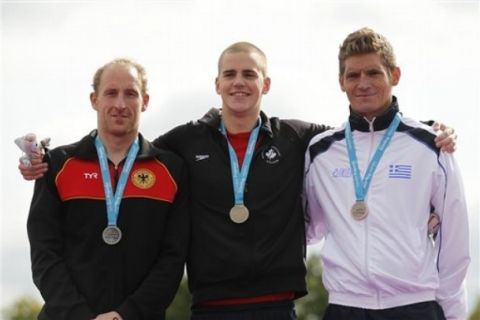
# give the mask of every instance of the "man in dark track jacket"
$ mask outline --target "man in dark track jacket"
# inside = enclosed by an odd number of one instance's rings
[[[325,127],[298,121],[287,121],[268,117],[260,111],[262,96],[268,92],[270,84],[266,69],[266,57],[262,51],[250,43],[243,42],[231,45],[220,56],[216,90],[222,99],[222,109],[211,109],[202,119],[176,128],[154,141],[155,145],[169,148],[185,160],[189,171],[191,194],[192,230],[191,248],[187,263],[189,284],[193,297],[192,319],[198,320],[229,319],[296,319],[292,300],[306,294],[304,257],[305,253],[304,223],[300,195],[302,189],[304,152],[311,137],[325,129]],[[237,171],[231,166],[238,164]]]
[[[28,220],[28,234],[30,239],[33,278],[45,301],[38,319],[53,320],[65,319],[82,320],[132,320],[137,319],[154,320],[165,319],[165,310],[173,298],[181,278],[189,240],[189,219],[186,189],[186,170],[183,161],[172,152],[156,149],[138,133],[140,113],[146,110],[148,103],[145,72],[141,66],[129,60],[121,59],[112,61],[98,70],[94,79],[94,91],[91,95],[92,106],[97,112],[97,129],[78,142],[51,150],[45,157],[50,169],[42,179],[37,180]]]

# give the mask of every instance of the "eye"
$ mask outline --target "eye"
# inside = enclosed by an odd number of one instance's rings
[[[382,75],[382,72],[379,70],[374,69],[372,70],[367,71],[367,75],[370,76],[375,76]]]
[[[230,78],[235,77],[235,72],[230,70],[228,71],[224,71],[222,74],[223,78]]]
[[[108,89],[104,91],[104,95],[107,96],[115,96],[116,94],[116,90],[112,89]]]
[[[127,90],[126,93],[127,96],[130,97],[135,97],[135,98],[139,96],[139,93],[135,90]]]
[[[245,71],[243,74],[245,78],[250,79],[254,79],[258,78],[258,76],[256,72],[254,71]]]
[[[353,80],[358,78],[359,77],[359,73],[353,72],[348,72],[350,73],[346,73],[345,77],[347,78],[345,79]]]

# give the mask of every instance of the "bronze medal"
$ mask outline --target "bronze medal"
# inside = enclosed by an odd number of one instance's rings
[[[120,229],[117,226],[113,225],[108,225],[104,230],[102,234],[102,237],[105,243],[109,245],[114,245],[120,242],[120,241],[122,237],[122,233]]]
[[[365,202],[363,201],[356,201],[354,205],[353,205],[351,209],[351,213],[354,219],[357,220],[361,220],[365,219],[368,214],[368,208]]]
[[[243,223],[248,220],[249,216],[249,210],[243,205],[235,205],[235,206],[231,208],[229,215],[231,220],[236,223],[241,224],[239,223]]]

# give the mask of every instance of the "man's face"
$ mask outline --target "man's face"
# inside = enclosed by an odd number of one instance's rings
[[[223,112],[229,112],[238,116],[258,114],[260,107],[262,95],[268,92],[270,85],[270,79],[264,77],[259,66],[259,56],[253,53],[246,53],[241,52],[237,53],[226,53],[221,60],[219,74],[215,81],[217,94],[221,95]]]
[[[142,96],[141,86],[137,71],[134,67],[120,64],[113,64],[105,69],[101,77],[97,93],[92,93],[90,98],[93,107],[97,112],[98,130],[106,134],[117,136],[122,136],[138,132],[140,113],[146,110],[149,98],[148,95]]]
[[[342,91],[346,92],[348,98],[353,111],[363,115],[370,119],[381,114],[387,109],[391,102],[392,98],[392,90],[393,86],[397,85],[400,77],[400,69],[396,67],[389,73],[387,69],[383,64],[379,55],[374,53],[349,57],[345,61],[345,70],[344,74],[340,76],[340,83]]]

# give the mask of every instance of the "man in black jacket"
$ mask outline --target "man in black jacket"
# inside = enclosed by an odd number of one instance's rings
[[[50,169],[42,179],[37,180],[27,224],[30,243],[33,278],[45,301],[38,319],[110,320],[135,319],[155,320],[165,319],[165,310],[173,298],[181,280],[189,239],[189,216],[187,204],[185,165],[182,160],[173,153],[155,148],[138,133],[140,115],[148,106],[147,86],[144,68],[130,60],[120,59],[108,63],[97,71],[94,78],[94,91],[90,96],[92,107],[97,113],[97,128],[78,142],[51,150],[45,157]]]

